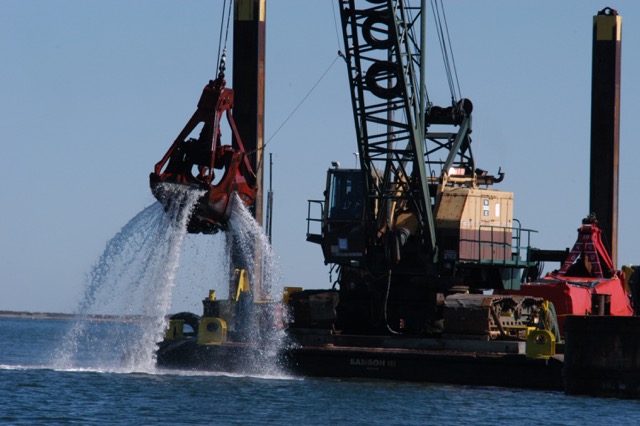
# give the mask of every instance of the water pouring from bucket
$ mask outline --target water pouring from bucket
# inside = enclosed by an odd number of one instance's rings
[[[150,185],[153,195],[168,209],[173,191],[167,191],[167,187],[176,186],[205,192],[199,199],[187,226],[188,233],[212,234],[227,227],[227,223],[231,215],[234,192],[238,194],[238,199],[247,206],[252,205],[256,196],[256,176],[246,153],[231,112],[233,107],[234,93],[232,89],[226,87],[224,78],[222,74],[216,79],[211,81],[205,86],[195,112],[164,156],[155,166],[154,170],[150,175]],[[221,144],[221,119],[224,114],[226,117],[233,136],[234,146]],[[201,128],[198,138],[189,137],[200,124]]]

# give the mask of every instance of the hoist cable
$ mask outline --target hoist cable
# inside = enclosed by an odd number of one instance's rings
[[[450,37],[446,15],[444,8],[444,3],[441,1],[442,16],[444,21],[447,38],[450,54],[451,52],[451,58],[453,69],[453,73],[455,77],[455,82],[457,87],[459,99],[462,99],[462,95],[461,91],[455,63],[455,58],[453,53],[453,49]]]
[[[231,19],[231,12],[233,8],[233,0],[230,0],[227,18],[227,22],[225,34],[225,39],[224,46],[226,49],[229,32],[229,30]]]
[[[263,145],[262,150],[269,143],[284,126],[292,117],[295,113],[302,105],[328,73],[335,63],[340,56],[340,54],[333,59],[331,63],[316,82],[311,88],[304,96],[301,100],[287,117],[280,125],[276,130],[268,139]],[[258,150],[255,150],[250,153],[253,153]]]
[[[341,42],[336,15],[335,8],[335,3],[332,2],[332,10],[334,22],[334,26],[336,34],[338,49],[339,50],[340,50]]]
[[[260,150],[264,150],[270,142],[285,125],[302,105],[316,88],[319,84],[324,78],[331,69],[337,60],[340,56],[341,52],[339,52],[339,55],[337,55],[316,82],[292,111],[271,136],[267,140],[260,148],[257,148],[246,154],[251,155],[255,153]],[[260,159],[260,164],[258,164],[258,170],[262,165],[263,155]]]
[[[455,103],[456,98],[455,87],[454,88],[449,58],[448,51],[445,40],[443,31],[443,27],[437,0],[432,0],[432,9],[434,17],[436,27],[436,31],[440,45],[446,76],[448,83],[452,99]]]
[[[444,66],[446,78],[449,85],[449,91],[451,94],[451,99],[455,98],[451,82],[451,70],[449,66],[449,62],[447,54],[447,50],[444,39],[444,36],[442,32],[442,22],[440,19],[440,12],[437,0],[431,0],[431,9],[432,11],[436,29],[436,34],[438,37],[438,41],[440,45],[440,52],[442,55],[442,61]]]
[[[420,61],[422,61],[422,57],[423,53],[420,46],[418,42],[414,42],[414,48],[417,52],[412,52],[411,56],[420,58],[418,60],[412,59],[414,64],[420,65]],[[412,8],[407,8],[406,12],[408,17],[408,22],[414,23],[423,18],[422,14],[426,12],[420,10],[415,18],[412,13]],[[413,40],[418,40],[418,37],[416,37],[415,25],[411,25],[409,29],[411,36],[409,37]],[[420,93],[420,96],[424,96],[427,105],[430,103],[429,98],[427,86],[425,83],[424,88],[424,93]]]
[[[222,37],[224,25],[224,20],[226,5],[226,0],[223,3],[223,8],[221,16],[220,31],[218,42],[218,49],[216,59],[219,65],[222,41]]]
[[[227,43],[228,39],[230,25],[231,19],[231,12],[233,8],[233,0],[230,0],[228,10],[227,9],[227,2],[228,1],[224,0],[223,5],[221,22],[220,27],[220,32],[218,46],[217,58],[219,69],[221,76],[224,76],[224,70],[227,68],[222,58],[226,58]],[[226,29],[224,35],[224,45],[222,42],[223,28],[225,28],[225,11],[227,16],[226,19]]]

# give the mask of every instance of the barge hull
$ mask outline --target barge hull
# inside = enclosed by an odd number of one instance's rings
[[[640,398],[640,317],[590,316],[583,317],[572,316],[567,318],[566,329],[564,380],[565,392],[570,395],[583,395],[624,398]]]
[[[247,344],[227,343],[212,345],[200,344],[194,339],[184,339],[160,346],[157,357],[157,363],[160,368],[187,370],[199,370],[241,374],[270,374],[274,371],[304,377],[356,378],[441,383],[463,385],[512,387],[563,391],[562,375],[563,361],[561,355],[545,358],[531,358],[521,353],[491,352],[396,348],[333,346],[307,346],[291,347],[278,352],[274,349]]]
[[[533,359],[520,354],[459,352],[368,348],[330,347],[305,347],[292,349],[289,355],[291,372],[299,375],[319,377],[358,378],[440,383],[464,385],[512,387],[534,389],[563,390],[562,371],[563,363],[561,357],[553,357],[546,359]]]

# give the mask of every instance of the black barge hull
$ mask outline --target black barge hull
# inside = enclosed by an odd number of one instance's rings
[[[278,352],[273,349],[243,343],[198,344],[195,339],[185,339],[161,344],[157,354],[157,365],[161,368],[187,370],[210,371],[241,374],[271,374],[275,371],[296,376],[309,377],[359,378],[481,386],[494,386],[563,391],[562,371],[563,367],[562,355],[546,358],[530,358],[521,353],[464,351],[410,348],[341,346],[330,345],[289,347]]]
[[[520,354],[434,351],[407,349],[351,348],[345,347],[306,347],[292,349],[289,354],[290,358],[290,372],[304,376],[379,379],[481,386],[492,386],[526,388],[530,389],[563,390],[562,373],[563,363],[560,357],[553,357],[546,359],[533,359]]]
[[[640,399],[640,317],[590,316],[583,317],[574,316],[566,318],[566,334],[564,380],[566,393],[572,395],[584,395],[633,399]]]

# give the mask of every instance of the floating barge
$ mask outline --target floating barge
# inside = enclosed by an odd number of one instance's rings
[[[431,338],[413,337],[345,335],[334,334],[328,331],[306,329],[289,332],[287,341],[282,346],[252,342],[250,338],[243,339],[236,333],[237,342],[221,335],[221,322],[217,319],[213,328],[208,323],[201,323],[198,327],[208,327],[208,331],[200,331],[186,337],[182,332],[183,324],[178,325],[182,335],[169,335],[160,345],[157,354],[158,367],[170,369],[211,371],[244,374],[264,374],[275,369],[286,374],[311,377],[360,378],[458,384],[462,385],[497,386],[563,391],[563,355],[550,353],[560,347],[548,341],[541,342],[533,333],[528,341],[491,341],[478,338],[473,339],[438,337]],[[174,318],[170,323],[173,328],[182,321]]]

